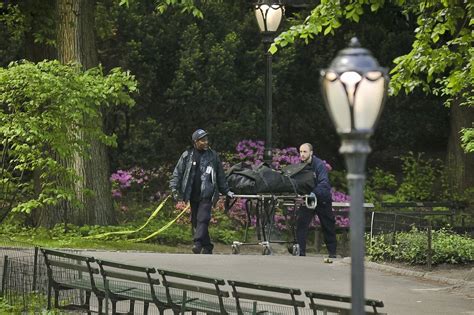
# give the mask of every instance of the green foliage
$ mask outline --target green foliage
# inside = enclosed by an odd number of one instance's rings
[[[343,191],[348,192],[347,181],[346,175],[347,177],[347,172],[343,170],[337,170],[333,169],[328,173],[331,185],[335,190],[339,191]]]
[[[375,261],[386,260],[393,260],[415,264],[426,264],[427,260],[428,238],[426,231],[420,231],[414,228],[409,232],[400,232],[395,235],[395,240],[392,240],[391,235],[378,235],[372,238],[372,243],[367,245],[367,255],[370,259]],[[474,261],[474,240],[468,236],[459,235],[445,229],[432,232],[432,264],[439,264],[447,263],[452,264],[459,264],[470,263]]]
[[[473,153],[474,151],[474,128],[463,128],[461,131],[461,139],[462,145],[466,153]]]
[[[391,235],[387,234],[379,234],[381,235],[376,235],[372,237],[372,241],[370,244],[370,239],[369,235],[366,235],[366,254],[367,258],[373,261],[381,261],[390,260],[395,254],[394,246],[392,244],[392,239]]]
[[[164,244],[174,246],[178,244],[193,244],[193,237],[191,231],[191,226],[186,224],[187,225],[179,224],[174,224],[169,228],[158,236],[154,241],[160,244]]]
[[[233,241],[238,240],[243,238],[241,227],[233,220],[221,209],[216,209],[218,210],[213,212],[213,220],[218,224],[211,224],[209,228],[209,232],[212,239],[219,242],[226,244],[232,244]]]
[[[207,3],[218,3],[216,4],[222,3],[222,0],[202,0],[198,1],[194,0],[160,0],[156,6],[156,10],[161,14],[165,13],[170,7],[179,9],[181,14],[191,14],[196,18],[203,19],[204,17],[203,13],[200,8],[196,4],[196,3],[200,5]],[[121,3],[125,2],[128,3],[128,0],[121,0]]]
[[[47,300],[46,296],[40,294],[34,293],[29,293],[31,294],[20,296],[10,295],[9,298],[15,301],[12,305],[7,302],[4,298],[0,297],[0,314],[9,314],[13,315],[30,314],[51,315],[55,315],[66,314],[66,313],[57,309],[50,310],[42,309],[43,307],[46,308]],[[25,300],[29,302],[25,310],[24,302]]]
[[[442,173],[442,165],[440,161],[435,161],[431,159],[423,159],[423,154],[419,154],[415,156],[411,151],[409,154],[400,158],[402,162],[403,181],[397,191],[396,195],[399,201],[423,201],[436,200],[437,187],[439,189],[441,183],[440,181]]]
[[[468,263],[474,261],[474,240],[466,236],[464,237],[453,233],[445,229],[433,233],[433,262],[437,264],[446,262],[454,264],[459,263]]]
[[[35,209],[56,204],[63,200],[75,202],[75,192],[66,184],[73,182],[76,178],[72,169],[64,166],[57,161],[78,154],[85,154],[87,145],[77,134],[86,134],[107,144],[112,146],[115,142],[115,137],[107,135],[93,122],[101,118],[100,107],[105,106],[116,106],[120,104],[130,106],[134,103],[129,94],[137,89],[132,75],[115,68],[108,75],[104,75],[99,67],[83,72],[76,66],[65,66],[56,61],[44,61],[37,64],[26,62],[11,63],[7,68],[0,68],[0,134],[2,165],[0,176],[0,203],[3,209],[28,213]],[[37,174],[36,185],[33,192],[33,174]],[[64,182],[57,181],[60,177]]]
[[[369,170],[365,191],[365,200],[376,203],[383,202],[426,201],[453,201],[467,204],[468,206],[472,201],[472,188],[463,191],[457,186],[449,184],[448,177],[450,170],[445,167],[440,160],[427,158],[424,153],[409,153],[395,159],[402,161],[400,178],[397,178],[391,173],[379,168],[373,170]]]
[[[365,189],[365,200],[368,202],[372,202],[374,203],[382,201],[389,201],[389,200],[398,186],[397,180],[394,175],[388,172],[376,167],[373,171],[370,171],[367,177],[367,181]]]
[[[394,59],[395,67],[391,72],[392,76],[390,85],[393,95],[404,89],[407,94],[419,88],[428,93],[444,97],[447,106],[454,100],[461,100],[461,105],[474,106],[474,77],[473,73],[474,51],[473,47],[474,35],[472,28],[474,21],[474,4],[469,1],[429,1],[419,0],[415,1],[395,0],[388,1],[382,0],[353,0],[346,2],[323,0],[312,11],[302,24],[292,26],[288,31],[284,32],[277,37],[270,50],[274,54],[280,47],[284,47],[298,39],[302,40],[307,43],[317,35],[323,35],[334,34],[334,30],[342,26],[342,21],[351,22],[359,22],[362,15],[368,15],[367,12],[375,12],[386,6],[393,6],[409,20],[415,18],[418,27],[414,31],[415,38],[412,44],[411,51]],[[465,150],[469,147],[473,137],[463,136]],[[472,126],[464,126],[463,135],[472,130]]]
[[[415,227],[411,232],[405,232],[397,233],[395,237],[394,254],[393,259],[400,261],[404,261],[413,264],[425,264],[427,255],[428,246],[428,242],[427,233],[418,231]],[[433,261],[433,263],[437,263]]]

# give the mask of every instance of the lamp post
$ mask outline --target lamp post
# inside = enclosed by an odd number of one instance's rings
[[[284,14],[284,6],[279,1],[263,0],[259,0],[255,5],[255,13],[258,25],[263,36],[264,49],[266,62],[265,79],[265,138],[264,161],[270,164],[272,163],[272,55],[268,50],[273,41],[276,32]]]
[[[361,48],[357,38],[352,38],[348,48],[341,50],[331,63],[328,69],[321,71],[321,82],[327,110],[341,138],[342,142],[339,152],[344,155],[348,172],[347,177],[351,199],[350,214],[351,278],[352,313],[358,315],[365,314],[364,279],[364,268],[365,246],[364,238],[365,224],[365,218],[363,205],[364,193],[366,156],[370,153],[369,139],[373,132],[374,127],[381,113],[386,94],[388,81],[387,69],[381,68],[368,50]]]

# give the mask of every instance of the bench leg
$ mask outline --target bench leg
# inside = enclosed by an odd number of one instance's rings
[[[98,301],[98,314],[100,315],[102,314],[103,298],[97,297]]]
[[[91,315],[90,305],[90,301],[91,293],[92,292],[88,291],[86,293],[85,306],[87,306],[87,311],[88,309],[87,314],[90,315]]]
[[[53,290],[55,291],[54,304],[55,308],[57,308],[58,310],[59,306],[59,290],[55,289]]]
[[[149,303],[148,302],[144,302],[144,307],[143,314],[146,315],[148,314]],[[160,313],[161,315],[161,311],[160,309]]]
[[[117,313],[116,309],[116,305],[117,301],[113,300],[111,300],[112,306],[112,315],[116,315]]]
[[[47,310],[51,310],[51,299],[52,291],[52,287],[50,282],[48,282],[48,286],[47,291],[48,289],[47,305]]]
[[[129,314],[133,315],[134,313],[134,308],[135,302],[134,300],[130,300],[130,303]]]

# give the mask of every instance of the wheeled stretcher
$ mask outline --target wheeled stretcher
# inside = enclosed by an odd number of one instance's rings
[[[254,245],[262,246],[262,255],[272,255],[271,243],[282,244],[288,244],[289,251],[295,256],[299,256],[299,247],[296,241],[296,233],[295,229],[296,223],[296,210],[303,205],[313,210],[317,205],[317,200],[309,195],[287,194],[265,194],[245,195],[235,195],[234,201],[227,206],[227,210],[231,208],[238,198],[245,199],[245,208],[247,217],[245,227],[244,241],[234,241],[231,246],[233,254],[239,254],[241,246]],[[275,215],[278,207],[282,207],[284,216],[291,215],[289,220],[292,237],[292,241],[276,240],[271,239],[273,229],[275,228]],[[252,215],[255,215],[256,223],[257,242],[247,242],[248,238],[248,229],[251,223]],[[293,211],[289,211],[289,208],[293,208]]]

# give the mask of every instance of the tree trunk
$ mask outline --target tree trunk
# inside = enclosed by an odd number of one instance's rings
[[[76,174],[81,177],[75,184],[75,188],[78,198],[85,207],[74,208],[69,204],[63,204],[59,212],[66,210],[62,221],[58,221],[58,215],[44,213],[48,218],[44,217],[41,223],[43,225],[52,225],[56,223],[65,222],[79,225],[88,224],[94,224],[105,225],[114,223],[114,212],[109,179],[109,162],[105,145],[95,139],[85,139],[90,146],[85,156],[76,154],[71,161],[63,161],[64,164],[74,167]],[[58,60],[65,64],[74,62],[80,64],[85,70],[98,65],[98,58],[95,44],[94,25],[94,15],[95,1],[89,0],[57,0],[58,27],[57,34]],[[96,124],[103,128],[103,119],[98,117]],[[92,191],[92,195],[85,193],[85,189]],[[83,133],[78,137],[86,137]]]
[[[470,106],[459,106],[460,101],[456,101],[451,105],[450,118],[450,126],[451,128],[448,143],[447,162],[450,184],[461,191],[474,186],[474,153],[465,153],[461,146],[460,135],[460,131],[462,128],[471,127],[474,120],[474,107]]]
[[[57,52],[54,46],[39,42],[35,42],[33,33],[39,26],[35,24],[35,14],[40,14],[36,12],[52,12],[55,7],[55,0],[45,0],[40,3],[34,0],[28,0],[24,2],[24,8],[36,8],[33,10],[24,10],[32,16],[28,17],[33,23],[29,32],[25,33],[25,49],[24,53],[25,59],[34,62],[39,62],[46,59],[49,60],[57,58]],[[54,222],[52,223],[62,222],[64,217],[63,207],[54,208],[52,207],[45,207],[47,208],[40,211],[34,211],[26,221],[27,223],[35,226],[40,224],[41,221],[43,225],[51,225],[46,222]],[[41,191],[41,181],[40,177],[41,173],[38,169],[33,172],[33,187],[35,195],[39,195]]]

